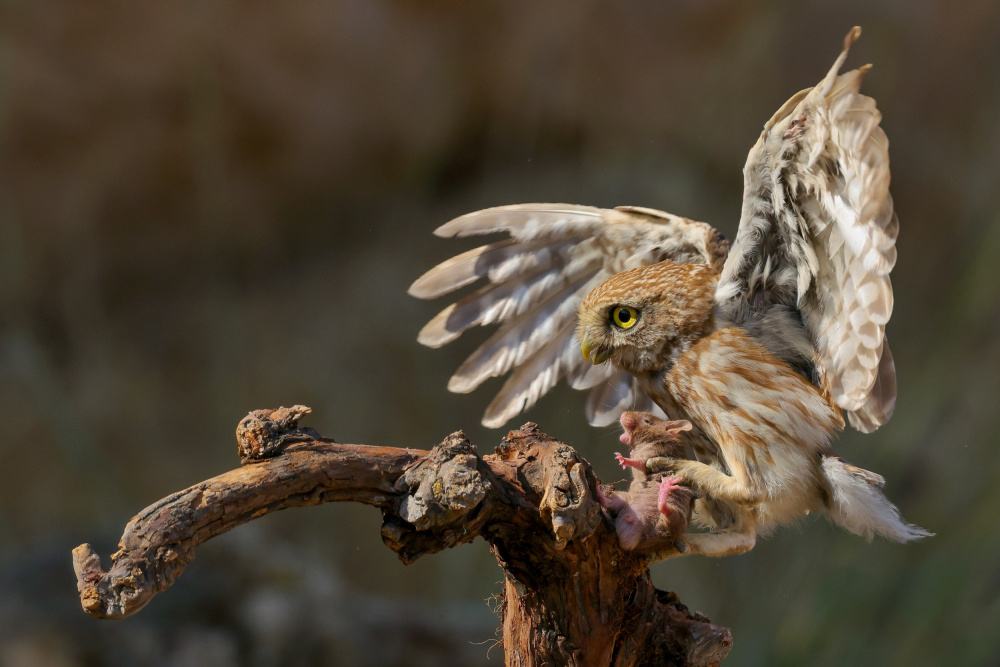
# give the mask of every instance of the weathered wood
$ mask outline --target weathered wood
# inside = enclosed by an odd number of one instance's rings
[[[383,514],[382,539],[406,562],[483,536],[504,572],[503,641],[507,665],[708,665],[723,659],[731,647],[730,631],[688,611],[673,595],[653,588],[645,558],[621,550],[613,526],[593,495],[598,481],[589,464],[570,447],[548,437],[532,423],[508,434],[493,455],[481,457],[460,431],[430,450],[338,444],[296,424],[309,408],[298,406],[274,411],[254,411],[237,428],[240,455],[245,465],[162,499],[129,521],[107,573],[89,545],[81,545],[72,552],[82,606],[91,617],[111,619],[132,615],[177,580],[201,542],[264,514],[288,507],[349,500],[378,506]]]

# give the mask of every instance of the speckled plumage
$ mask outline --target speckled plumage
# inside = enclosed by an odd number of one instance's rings
[[[504,206],[462,216],[436,231],[443,237],[506,231],[512,238],[463,254],[429,271],[410,288],[413,295],[430,298],[486,277],[491,283],[444,310],[422,330],[418,340],[433,347],[446,343],[474,324],[504,323],[455,374],[448,388],[468,392],[490,377],[514,371],[484,416],[484,424],[497,427],[533,403],[563,377],[575,388],[592,390],[587,407],[591,424],[610,424],[624,409],[659,412],[695,424],[688,439],[698,460],[662,463],[706,495],[697,516],[718,531],[691,537],[694,552],[720,555],[752,548],[757,533],[823,508],[846,529],[869,537],[874,532],[902,542],[927,533],[905,523],[878,489],[878,476],[845,463],[831,454],[828,444],[847,418],[856,429],[869,433],[890,419],[896,396],[895,370],[884,331],[892,309],[891,272],[898,228],[890,194],[887,142],[874,101],[857,93],[867,67],[837,75],[860,29],[853,29],[831,71],[817,86],[794,95],[766,124],[744,167],[744,205],[733,248],[710,226],[653,210],[630,207],[608,210],[560,204]],[[610,317],[618,305],[639,313],[633,327],[616,327]]]

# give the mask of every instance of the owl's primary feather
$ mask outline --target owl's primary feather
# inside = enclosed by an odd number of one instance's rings
[[[798,312],[814,348],[819,372],[836,404],[848,411],[851,424],[863,431],[872,431],[890,418],[895,403],[895,371],[883,332],[894,304],[889,274],[895,262],[898,225],[889,193],[888,144],[874,100],[858,93],[866,67],[838,76],[849,46],[861,32],[856,28],[846,37],[844,50],[820,85],[793,97],[768,122],[760,138],[750,152],[744,171],[745,189],[742,215],[736,239],[722,273],[717,300],[729,320],[744,326],[779,305]]]
[[[628,373],[605,366],[594,368],[581,358],[575,333],[578,305],[590,290],[609,277],[624,270],[668,260],[705,263],[721,269],[729,245],[711,226],[657,211],[635,207],[623,207],[611,210],[563,204],[529,204],[497,207],[459,217],[436,230],[436,235],[448,237],[505,232],[512,238],[466,252],[431,269],[411,285],[410,295],[431,299],[486,277],[488,284],[444,309],[423,328],[417,340],[431,347],[443,345],[475,325],[501,324],[500,328],[459,368],[449,383],[450,391],[469,393],[487,379],[515,370],[485,413],[483,424],[497,428],[537,401],[563,377],[575,388],[592,390],[587,414],[592,424],[602,426],[614,422],[624,409],[652,407]]]
[[[592,389],[586,416],[595,425],[610,424],[624,408],[638,407],[645,400],[637,386],[611,369],[596,373],[572,354],[575,307],[590,290],[606,278],[627,269],[667,260],[708,264],[723,269],[716,299],[723,314],[828,390],[858,430],[869,432],[887,421],[893,412],[896,394],[895,371],[884,332],[893,304],[889,272],[894,264],[897,223],[889,190],[888,144],[873,100],[857,93],[867,67],[836,75],[860,30],[849,33],[842,53],[820,85],[796,94],[769,120],[746,162],[743,213],[732,253],[723,237],[708,225],[650,209],[629,206],[611,210],[563,204],[534,204],[498,207],[461,216],[437,229],[438,236],[465,236],[504,232],[512,238],[463,253],[437,266],[415,282],[409,292],[421,298],[435,298],[484,278],[488,284],[449,306],[423,328],[417,340],[431,347],[443,346],[474,325],[503,325],[456,373],[449,384],[451,391],[470,392],[487,379],[521,367],[491,404],[483,422],[496,428],[530,406],[562,377],[576,388]]]
[[[828,447],[833,434],[844,425],[843,410],[854,427],[868,433],[890,419],[896,396],[895,370],[884,331],[892,309],[891,273],[898,225],[890,198],[887,142],[874,101],[858,92],[867,67],[837,75],[861,29],[852,29],[832,69],[817,86],[794,95],[768,122],[746,161],[743,211],[733,248],[711,226],[649,209],[626,207],[610,210],[561,204],[534,204],[494,208],[462,216],[437,229],[438,236],[460,236],[506,232],[511,238],[462,254],[437,266],[414,283],[410,294],[429,299],[486,277],[488,284],[445,309],[422,330],[418,340],[432,347],[447,343],[472,326],[499,323],[500,327],[459,369],[448,384],[452,391],[469,392],[488,378],[514,371],[487,411],[483,424],[497,427],[533,403],[564,377],[573,387],[592,390],[586,413],[593,424],[609,424],[625,409],[641,409],[653,402],[672,418],[687,418],[696,426],[689,438],[699,461],[663,463],[705,493],[718,532],[692,538],[695,552],[719,555],[751,548],[757,532],[825,507],[841,526],[861,534],[879,533],[902,542],[927,533],[905,523],[871,480],[877,477],[834,458]],[[618,310],[627,321],[613,320]]]

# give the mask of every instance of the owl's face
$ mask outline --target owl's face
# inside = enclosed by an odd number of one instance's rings
[[[706,265],[680,264],[668,261],[616,274],[593,289],[579,306],[577,333],[584,357],[595,365],[610,360],[614,366],[634,374],[654,372],[668,368],[675,356],[688,348],[694,341],[710,332],[713,322],[714,295],[718,274]]]

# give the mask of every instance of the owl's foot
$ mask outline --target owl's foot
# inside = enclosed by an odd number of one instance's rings
[[[719,557],[744,553],[750,550],[755,546],[756,536],[755,531],[751,529],[746,531],[715,531],[708,533],[686,534],[685,539],[690,553],[699,554],[710,557]]]
[[[764,494],[756,487],[724,473],[713,467],[697,461],[667,457],[654,457],[647,460],[646,465],[650,474],[665,473],[678,477],[684,485],[699,493],[711,496],[719,500],[746,505],[759,504]]]
[[[621,453],[617,452],[615,454],[616,459],[623,469],[627,469],[629,466],[635,468],[645,473],[647,471],[645,462],[641,461],[641,460],[624,457]]]
[[[670,510],[667,500],[671,491],[680,488],[680,477],[670,476],[661,478],[658,482],[659,493],[658,494],[658,510],[665,516],[669,516]]]
[[[652,563],[661,561],[679,556],[688,555],[692,552],[685,538],[678,538],[664,548],[652,552],[647,555],[647,560]]]
[[[672,457],[652,457],[647,460],[645,464],[646,469],[650,474],[661,473],[667,473],[671,475],[681,475],[684,469],[690,461]]]

